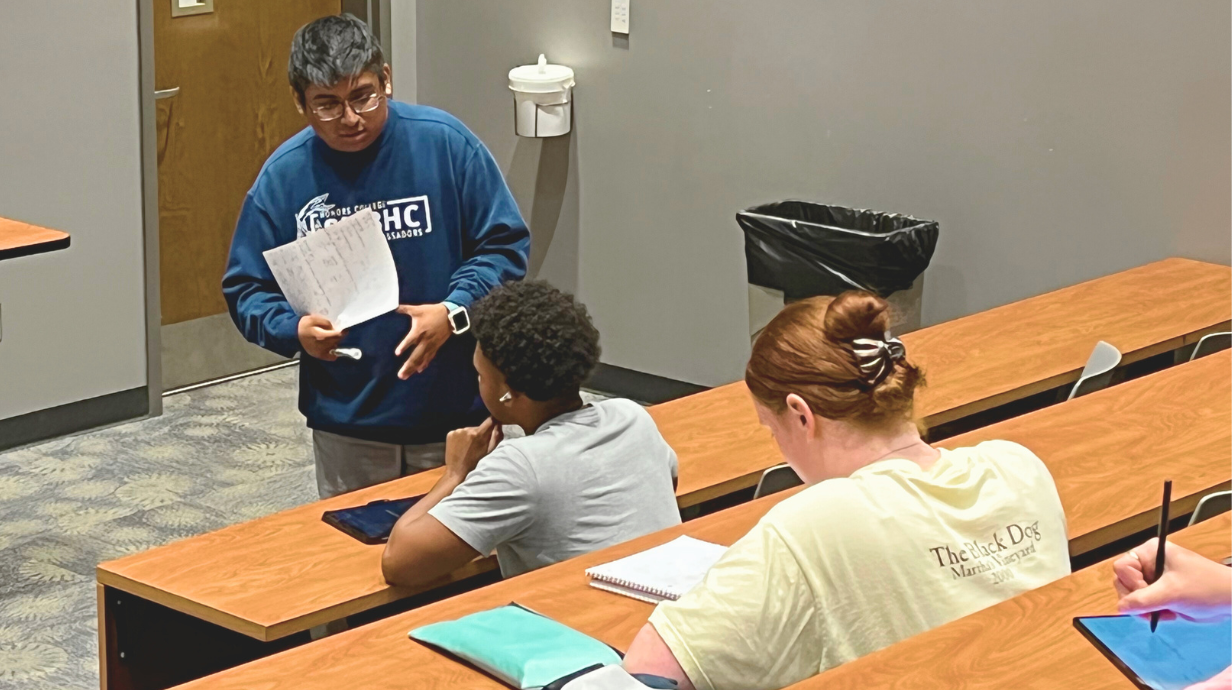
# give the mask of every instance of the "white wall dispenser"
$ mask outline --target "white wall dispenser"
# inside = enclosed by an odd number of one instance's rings
[[[575,84],[573,69],[562,65],[548,64],[545,55],[540,54],[537,65],[527,65],[516,67],[509,72],[509,88],[514,93],[515,111],[515,130],[517,135],[527,137],[552,137],[567,134],[571,130],[572,91]]]

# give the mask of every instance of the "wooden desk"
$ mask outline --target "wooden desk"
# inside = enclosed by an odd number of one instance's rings
[[[147,614],[164,609],[267,643],[413,594],[384,584],[379,573],[380,548],[361,545],[320,522],[321,511],[381,498],[398,498],[426,492],[440,474],[434,471],[287,511],[100,565],[98,569],[101,655],[118,654],[117,637],[126,637],[125,628],[113,629],[123,595],[154,604]],[[1080,369],[1097,337],[1112,341],[1131,359],[1176,348],[1224,325],[1232,315],[1232,269],[1174,258],[994,310],[916,332],[905,337],[912,357],[926,366],[933,385],[922,390],[918,412],[928,421],[946,420],[1052,387]],[[743,382],[650,408],[652,415],[680,457],[679,504],[684,507],[752,485],[763,470],[782,460],[767,432],[758,425]],[[480,561],[454,578],[493,568],[492,561]],[[217,632],[208,626],[201,632],[206,638]],[[130,653],[126,667],[137,667]],[[113,660],[112,672],[123,667]]]
[[[1061,404],[948,439],[936,445],[953,448],[998,438],[1017,442],[1034,450],[1048,466],[1056,482],[1069,525],[1071,556],[1076,556],[1157,525],[1160,489],[1165,479],[1173,479],[1172,515],[1181,516],[1191,512],[1204,494],[1231,488],[1232,468],[1232,351],[1224,351]]]
[[[1117,597],[1112,586],[1112,558],[1068,577],[898,643],[794,685],[790,690],[893,688],[897,690],[947,688],[1064,688],[1072,690],[1126,690],[1134,686],[1073,627],[1072,620],[1075,616],[1115,614]],[[1226,514],[1175,533],[1173,541],[1212,559],[1223,559],[1231,553],[1232,518]]]
[[[434,470],[242,523],[99,565],[96,572],[98,584],[121,589],[262,641],[270,641],[412,595],[418,590],[388,586],[379,567],[383,546],[367,546],[320,521],[323,511],[355,506],[381,498],[414,496],[428,492],[443,470]],[[480,559],[432,586],[459,580],[495,567],[495,559]]]
[[[948,439],[943,445],[956,446],[1001,435],[1025,441],[1051,468],[1066,512],[1072,551],[1088,549],[1100,540],[1113,540],[1133,534],[1157,497],[1160,476],[1174,478],[1174,514],[1180,514],[1207,490],[1228,485],[1232,470],[1227,462],[1232,452],[1232,352],[1225,352],[991,427],[988,431]],[[676,527],[477,590],[202,679],[185,687],[198,688],[407,687],[426,688],[498,688],[494,681],[406,640],[406,632],[414,627],[517,601],[624,650],[652,611],[650,605],[589,587],[583,571],[588,567],[643,550],[684,534],[728,545],[746,533],[769,508],[798,489],[725,510]],[[1100,444],[1091,437],[1105,435]]]
[[[1076,381],[1095,343],[1102,339],[1121,349],[1124,365],[1195,342],[1204,334],[1228,329],[1232,312],[1232,268],[1184,259],[1167,259],[903,335],[909,358],[922,367],[929,383],[917,395],[916,413],[928,428]],[[741,381],[650,408],[662,433],[681,458],[680,487],[682,507],[755,486],[763,470],[782,462],[769,433],[758,424],[746,385]]]
[[[0,218],[0,260],[65,249],[70,245],[70,235],[64,232],[36,226],[10,219]]]

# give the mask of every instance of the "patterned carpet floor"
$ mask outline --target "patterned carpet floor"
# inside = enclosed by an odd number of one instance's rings
[[[316,500],[309,432],[296,408],[296,366],[166,397],[164,415],[0,454],[0,688],[7,690],[38,690],[99,687],[94,572],[97,563]]]
[[[101,562],[317,500],[310,433],[296,407],[298,367],[289,367],[166,397],[162,416],[119,425],[0,454],[0,688],[7,690],[53,690],[99,687],[95,566]],[[520,435],[520,429],[506,427],[507,436]],[[588,401],[603,399],[600,395],[583,393]]]

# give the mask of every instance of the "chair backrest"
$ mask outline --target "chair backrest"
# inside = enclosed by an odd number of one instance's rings
[[[754,499],[759,498],[801,485],[803,482],[793,469],[788,464],[781,464],[764,471],[755,490]]]
[[[1120,363],[1122,355],[1118,349],[1110,344],[1101,340],[1097,342],[1078,380],[1071,391],[1067,399],[1072,399],[1107,387],[1111,380],[1114,369]]]
[[[1232,490],[1208,494],[1200,500],[1191,517],[1189,524],[1191,526],[1210,518],[1232,510]]]
[[[1222,332],[1218,333],[1212,333],[1202,337],[1198,342],[1190,358],[1190,361],[1232,347],[1232,332]]]

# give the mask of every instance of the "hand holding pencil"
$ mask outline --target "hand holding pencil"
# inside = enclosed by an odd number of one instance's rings
[[[1173,543],[1166,543],[1166,567],[1162,575],[1152,583],[1158,549],[1158,539],[1152,539],[1132,550],[1114,563],[1115,586],[1119,596],[1118,609],[1123,614],[1144,615],[1159,612],[1161,620],[1168,621],[1180,617],[1197,621],[1212,621],[1232,616],[1232,568],[1217,563]]]

